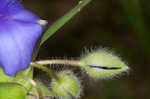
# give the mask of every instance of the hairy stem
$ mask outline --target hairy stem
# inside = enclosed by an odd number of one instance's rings
[[[59,81],[59,79],[55,73],[50,69],[49,69],[46,67],[40,64],[35,63],[31,63],[30,66],[38,68],[46,72],[53,78],[57,81]]]
[[[55,60],[43,60],[34,62],[34,63],[43,65],[47,65],[50,64],[48,65],[57,64],[69,65],[76,66],[80,66],[80,65],[79,61],[73,60],[65,60],[61,59],[57,59]]]

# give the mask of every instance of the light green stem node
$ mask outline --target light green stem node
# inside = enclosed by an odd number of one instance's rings
[[[80,96],[81,90],[81,85],[79,79],[70,71],[62,71],[61,73],[60,71],[57,75],[59,78],[59,82],[54,79],[52,80],[51,87],[55,94],[61,99],[76,99]],[[72,98],[73,97],[75,98]]]
[[[98,49],[100,50],[93,51],[93,52],[88,54],[82,58],[81,57],[80,64],[85,70],[89,76],[95,79],[100,79],[111,78],[117,75],[123,73],[121,72],[125,72],[128,71],[129,67],[117,56],[115,55],[111,52],[107,51],[104,49]]]

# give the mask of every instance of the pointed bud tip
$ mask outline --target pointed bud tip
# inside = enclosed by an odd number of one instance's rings
[[[48,22],[45,20],[39,20],[36,22],[42,26],[45,26]]]

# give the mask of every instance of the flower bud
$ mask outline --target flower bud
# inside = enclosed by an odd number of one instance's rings
[[[0,99],[25,99],[27,92],[24,87],[19,84],[15,83],[0,83]]]
[[[59,81],[53,80],[51,84],[52,89],[53,91],[56,95],[57,96],[61,99],[74,99],[74,98],[76,99],[80,96],[81,88],[80,82],[76,76],[74,76],[74,74],[70,71],[63,71],[58,73],[58,77]]]
[[[81,57],[80,64],[85,70],[90,77],[97,79],[110,78],[123,72],[125,72],[129,69],[127,65],[117,56],[112,53],[107,51],[103,49],[100,49],[95,51],[91,53],[90,53],[84,57],[82,59]]]

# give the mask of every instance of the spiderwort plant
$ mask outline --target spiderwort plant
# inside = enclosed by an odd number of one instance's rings
[[[31,59],[32,53],[37,40],[40,36],[42,32],[43,28],[44,25],[39,24],[41,19],[34,14],[26,10],[21,3],[21,0],[0,0],[0,65],[3,69],[6,75],[13,76],[18,72],[25,69],[29,66]]]
[[[88,75],[96,80],[102,78],[109,78],[128,70],[128,66],[118,57],[111,53],[104,50],[98,50],[88,54],[78,60],[58,60],[60,59],[52,60],[46,60],[31,62],[32,53],[35,46],[37,40],[39,39],[46,24],[46,21],[42,20],[34,14],[29,11],[25,9],[21,3],[21,0],[0,0],[0,67],[2,67],[3,71],[0,70],[0,77],[3,79],[2,75],[4,70],[5,75],[12,76],[17,75],[14,77],[12,77],[12,82],[9,81],[3,82],[0,81],[0,99],[10,99],[10,97],[13,99],[33,99],[32,95],[41,99],[47,97],[51,99],[53,97],[57,97],[61,99],[75,99],[79,97],[82,91],[81,83],[79,79],[69,70],[60,72],[56,74],[53,70],[47,68],[43,65],[59,64],[76,66],[87,72]],[[64,16],[58,20],[50,27],[44,35],[40,44],[42,44],[53,34],[67,22],[75,15],[85,6],[93,0],[84,0],[80,1],[78,5],[70,11]],[[48,73],[52,78],[52,82],[50,83],[51,87],[51,92],[44,84],[36,82],[33,78],[27,77],[23,75],[24,79],[20,77],[20,73],[17,72],[24,70],[29,67],[29,65],[40,69]],[[28,83],[34,87],[30,89],[27,87]],[[27,75],[32,75],[29,69]],[[21,83],[18,81],[23,81],[21,80],[26,80]],[[11,93],[6,93],[9,91]]]

